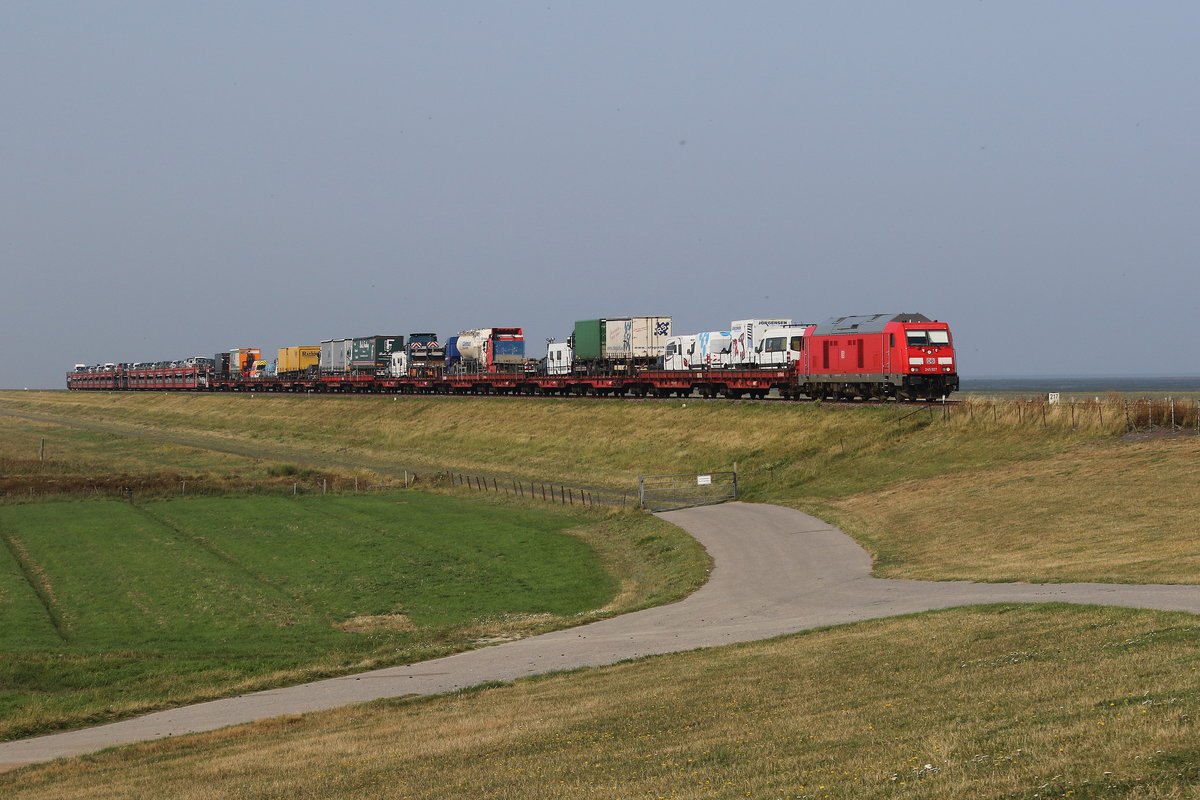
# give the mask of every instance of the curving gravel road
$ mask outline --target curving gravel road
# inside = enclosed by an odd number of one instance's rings
[[[411,694],[435,694],[494,680],[503,681],[551,671],[608,664],[635,657],[759,639],[810,628],[942,608],[991,602],[1064,602],[1200,612],[1200,586],[1093,584],[992,584],[875,579],[870,574],[870,557],[855,541],[820,520],[788,508],[736,503],[668,512],[659,515],[699,539],[716,564],[706,585],[683,601],[582,626],[439,659],[198,704],[96,727],[0,744],[0,769],[96,751],[106,747],[209,730],[280,715],[297,714],[376,699]]]

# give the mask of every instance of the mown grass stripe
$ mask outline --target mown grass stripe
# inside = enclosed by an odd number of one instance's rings
[[[406,492],[402,494],[289,497],[190,497],[131,503],[124,501],[47,502],[0,505],[0,518],[9,540],[0,551],[0,739],[18,738],[81,724],[101,722],[174,705],[434,657],[501,639],[516,638],[683,594],[701,580],[704,552],[683,534],[655,519],[639,515],[605,518]],[[70,642],[48,623],[47,602],[61,613],[70,610]],[[36,596],[30,577],[39,571],[52,581],[52,601]],[[663,553],[644,542],[674,535],[677,550]],[[677,568],[688,553],[697,557],[693,571]]]
[[[188,531],[184,526],[177,524],[137,502],[132,502],[132,507],[152,522],[168,531],[182,543],[198,548],[272,594],[276,595],[288,603],[298,606],[305,612],[315,617],[325,617],[321,612],[304,601],[302,597],[276,582],[269,577],[253,570],[233,556],[215,545],[205,537]]]
[[[20,540],[0,524],[0,538],[17,565],[24,579],[44,609],[53,629],[62,641],[69,642],[72,638],[72,627],[67,615],[61,607],[50,581],[45,571],[29,553]]]

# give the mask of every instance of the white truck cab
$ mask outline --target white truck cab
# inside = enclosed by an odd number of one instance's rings
[[[389,377],[396,378],[400,378],[407,377],[409,372],[409,358],[407,350],[404,349],[392,352],[388,373]]]
[[[730,354],[733,338],[729,331],[712,331],[689,335],[675,336],[668,339],[664,359],[664,370],[691,370],[727,368],[730,364]]]
[[[566,375],[571,373],[573,365],[573,351],[569,343],[563,342],[550,342],[548,346],[546,360],[546,375]]]
[[[791,326],[794,322],[789,318],[756,318],[754,319],[736,320],[731,323],[730,331],[732,338],[730,346],[730,365],[736,367],[750,367],[757,363],[756,349],[764,330]]]
[[[803,351],[805,334],[813,325],[801,324],[762,329],[758,332],[754,355],[756,364],[761,367],[786,368],[799,360]]]
[[[697,335],[679,335],[670,337],[666,341],[663,362],[663,369],[673,371],[686,370],[691,369],[691,362]]]

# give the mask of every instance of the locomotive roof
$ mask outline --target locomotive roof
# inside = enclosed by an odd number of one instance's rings
[[[831,318],[817,326],[812,335],[833,335],[882,333],[888,324],[894,322],[929,322],[933,321],[921,314],[899,313],[901,314],[882,314],[847,316]]]

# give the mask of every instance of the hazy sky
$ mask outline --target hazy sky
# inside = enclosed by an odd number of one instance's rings
[[[677,333],[727,328],[732,319],[779,315],[810,322],[847,314],[918,312],[952,323],[963,377],[1005,374],[1197,374],[1200,219],[1200,3],[1190,2],[559,2],[14,2],[5,3],[0,39],[0,245],[2,257],[0,388],[59,388],[72,364],[180,358],[250,345],[268,349],[351,336],[522,325],[529,355],[543,356],[547,337],[565,338],[577,318],[671,314]]]

